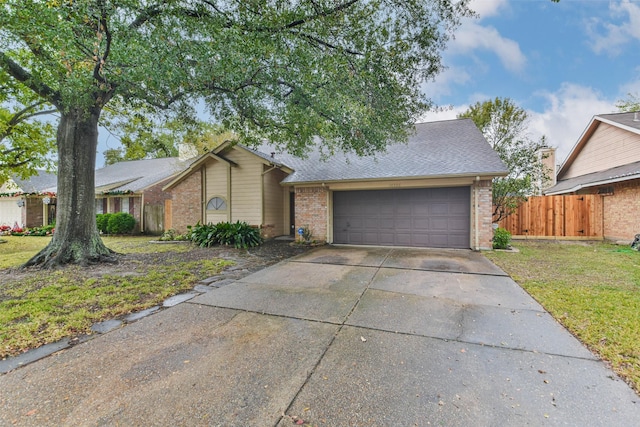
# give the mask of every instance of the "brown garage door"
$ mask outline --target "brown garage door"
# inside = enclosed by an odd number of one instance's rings
[[[470,187],[465,187],[443,188],[352,191],[334,192],[333,201],[334,242],[347,244],[406,246],[454,248],[470,248]]]

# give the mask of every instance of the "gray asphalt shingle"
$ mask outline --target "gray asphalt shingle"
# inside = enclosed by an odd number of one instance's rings
[[[395,143],[388,146],[387,151],[376,155],[360,157],[354,154],[339,153],[324,161],[319,151],[315,150],[305,159],[294,157],[267,145],[257,148],[263,153],[276,153],[272,160],[285,165],[296,171],[282,182],[287,183],[327,182],[346,180],[360,180],[394,178],[443,177],[453,177],[463,175],[505,175],[507,170],[495,151],[489,145],[475,125],[469,118],[416,124],[415,133],[411,135],[407,143]]]
[[[546,190],[544,194],[557,194],[573,192],[583,188],[606,184],[611,182],[620,181],[637,178],[640,174],[640,162],[636,162],[612,168],[567,179],[559,181],[556,185]]]
[[[190,160],[182,161],[176,157],[166,158],[124,161],[95,170],[95,182],[96,188],[104,187],[108,187],[108,191],[128,191],[137,192],[172,176],[184,170],[190,164]],[[109,187],[119,183],[123,183],[115,187]]]

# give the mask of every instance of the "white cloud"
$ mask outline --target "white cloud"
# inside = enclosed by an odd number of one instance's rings
[[[536,95],[545,99],[546,105],[542,112],[527,110],[530,118],[528,127],[530,138],[537,139],[545,135],[549,145],[556,148],[556,160],[559,165],[563,162],[594,115],[616,112],[615,100],[605,99],[602,94],[591,88],[565,82],[556,92],[541,92]],[[469,104],[457,105],[442,111],[436,111],[427,113],[420,118],[419,122],[455,119],[460,114],[467,110],[472,103],[485,101],[492,98],[483,94],[475,94],[469,97]]]
[[[521,72],[524,68],[527,61],[525,56],[520,49],[519,44],[513,40],[501,36],[499,32],[493,27],[489,26],[485,27],[475,22],[465,22],[459,29],[455,37],[450,46],[451,51],[455,54],[465,54],[480,49],[493,52],[498,57],[505,68],[512,72]]]
[[[429,98],[436,100],[441,97],[448,96],[452,94],[451,87],[453,85],[459,86],[468,83],[471,79],[471,75],[464,69],[460,67],[451,66],[439,74],[438,75],[436,81],[431,81],[424,84],[422,90]]]
[[[565,82],[556,92],[542,92],[537,94],[547,100],[547,105],[542,112],[528,111],[530,118],[529,130],[534,138],[538,138],[544,134],[547,138],[547,144],[557,148],[556,159],[559,164],[563,162],[594,115],[616,112],[615,100],[605,99],[602,94],[591,88]]]
[[[599,18],[594,18],[588,25],[588,33],[592,41],[591,46],[595,53],[600,53],[605,52],[615,56],[622,52],[621,47],[634,39],[640,40],[640,4],[634,3],[628,0],[622,0],[620,3],[610,2],[611,19],[621,18],[625,19],[622,23],[606,22]],[[604,34],[599,32],[599,26],[603,28]]]
[[[474,10],[478,14],[480,19],[491,16],[497,15],[500,10],[508,6],[508,0],[472,0],[469,5],[470,9]]]
[[[512,72],[521,72],[524,68],[527,61],[517,42],[511,39],[503,37],[495,27],[482,25],[481,21],[487,17],[500,15],[508,6],[508,0],[475,0],[470,3],[470,8],[478,13],[478,17],[464,20],[456,32],[455,37],[449,44],[449,51],[455,55],[467,55],[475,51],[482,50],[492,52],[498,57],[505,68]]]

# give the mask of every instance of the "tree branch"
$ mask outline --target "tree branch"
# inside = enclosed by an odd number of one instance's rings
[[[339,50],[352,55],[362,56],[363,54],[361,52],[350,50],[350,49],[334,45],[319,38],[315,36],[299,31],[290,31],[291,34],[298,35],[302,37],[307,39],[327,48],[334,50]]]
[[[6,71],[7,73],[53,105],[57,107],[60,102],[60,94],[42,82],[37,82],[30,73],[9,57],[4,51],[0,51],[0,67]]]
[[[151,5],[143,10],[141,12],[138,16],[129,26],[130,29],[136,29],[142,26],[154,17],[162,13],[161,4],[154,4],[156,5]]]
[[[346,9],[361,0],[351,0],[344,3],[337,5],[330,9],[322,11],[314,15],[301,19],[292,22],[284,26],[284,28],[289,29],[299,26],[317,19],[331,15],[335,13]]]

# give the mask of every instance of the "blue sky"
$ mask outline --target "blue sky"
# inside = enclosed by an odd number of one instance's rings
[[[615,102],[631,93],[640,94],[640,0],[561,0],[559,4],[546,0],[471,0],[471,6],[480,17],[465,20],[456,32],[455,39],[450,41],[443,57],[447,69],[433,81],[424,85],[425,92],[438,106],[450,108],[443,112],[426,114],[422,120],[428,121],[454,118],[472,104],[497,97],[508,97],[529,112],[531,137],[537,138],[544,134],[549,144],[557,148],[557,162],[562,162],[594,115],[616,112]],[[102,150],[119,146],[118,140],[103,134],[98,150],[98,168],[103,165]]]
[[[452,107],[448,111],[426,114],[425,121],[452,118],[476,102],[498,97],[509,97],[528,112],[530,117],[529,127],[532,137],[546,136],[549,144],[557,148],[557,162],[562,162],[594,115],[616,112],[615,102],[631,93],[640,94],[640,0],[561,0],[559,4],[546,0],[472,0],[470,6],[479,14],[478,18],[465,20],[444,53],[444,63],[448,68],[432,82],[425,85],[424,91],[441,107]]]

